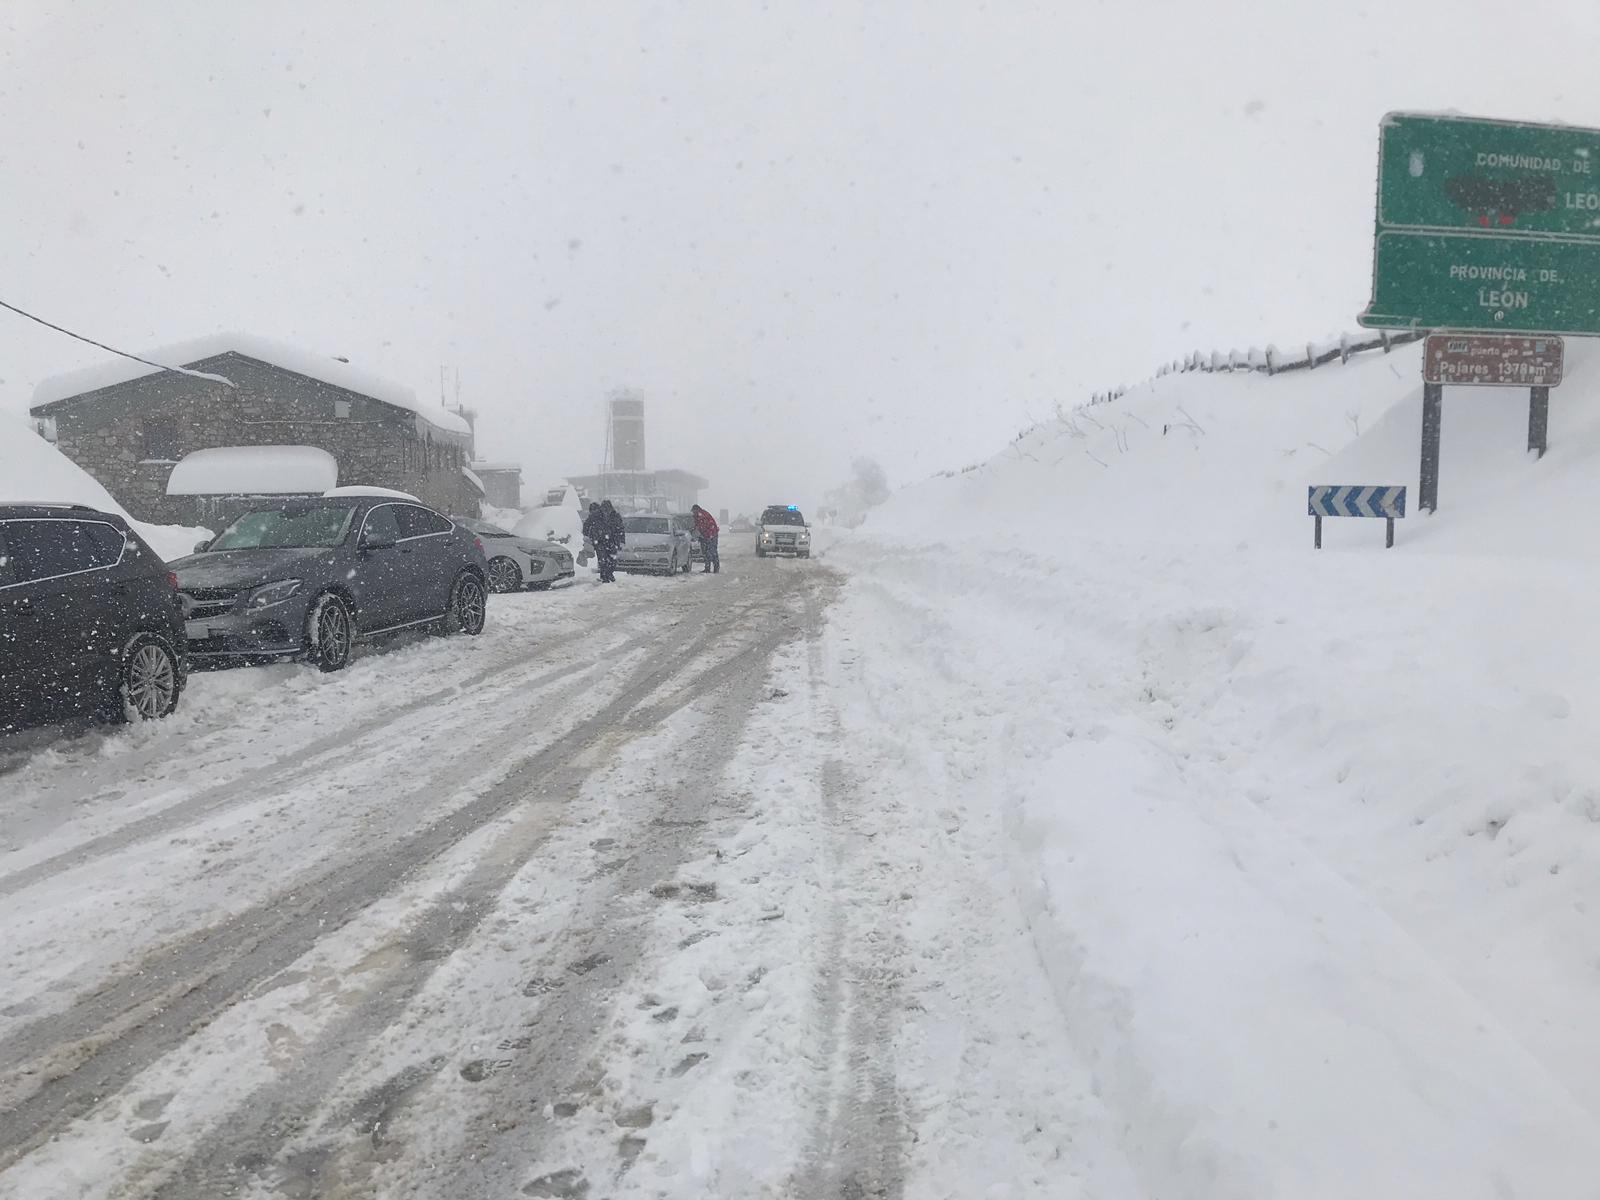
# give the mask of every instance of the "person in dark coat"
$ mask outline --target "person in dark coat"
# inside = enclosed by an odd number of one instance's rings
[[[582,532],[595,549],[601,583],[615,582],[616,549],[617,544],[610,519],[600,504],[592,502],[583,523]]]
[[[621,513],[615,509],[610,500],[604,500],[602,504],[602,510],[606,515],[612,535],[612,552],[614,556],[618,549],[626,543],[626,533],[624,519]]]
[[[718,550],[719,526],[712,514],[698,505],[693,505],[692,512],[694,517],[696,532],[701,544],[704,564],[703,573],[720,573],[720,559]]]

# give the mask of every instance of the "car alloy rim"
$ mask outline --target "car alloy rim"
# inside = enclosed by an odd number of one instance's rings
[[[347,616],[342,606],[336,602],[330,601],[319,616],[318,629],[318,638],[324,661],[342,662],[349,650],[349,626]]]
[[[142,718],[151,719],[161,716],[167,709],[176,691],[176,673],[171,657],[157,645],[147,644],[136,649],[129,665],[128,686],[127,691],[130,704]]]
[[[517,569],[514,563],[507,559],[498,559],[491,566],[491,576],[494,586],[500,591],[510,591],[515,587],[517,580]]]
[[[470,632],[475,632],[482,627],[485,616],[485,604],[482,589],[474,580],[466,579],[458,586],[457,597],[457,618],[462,628]]]

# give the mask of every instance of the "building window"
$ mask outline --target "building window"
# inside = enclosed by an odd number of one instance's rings
[[[166,461],[177,461],[182,455],[180,431],[177,422],[169,419],[155,419],[144,422],[144,449],[143,456],[145,460]]]

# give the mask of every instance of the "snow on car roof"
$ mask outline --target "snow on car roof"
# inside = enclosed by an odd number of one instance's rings
[[[220,447],[193,451],[175,465],[167,482],[168,496],[212,495],[270,495],[323,493],[337,484],[338,468],[336,458],[321,448],[299,445]]]
[[[348,485],[331,488],[321,494],[326,498],[351,497],[383,497],[421,503],[418,497],[405,492],[372,485]]]
[[[247,334],[224,332],[143,351],[140,356],[177,369],[232,352],[413,412],[439,430],[470,437],[471,427],[464,417],[443,407],[421,401],[411,388],[368,372],[331,356]],[[40,380],[35,389],[32,404],[34,408],[158,373],[158,368],[126,358],[119,358]]]

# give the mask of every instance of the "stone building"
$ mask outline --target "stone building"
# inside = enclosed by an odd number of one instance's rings
[[[230,333],[150,352],[142,357],[192,373],[163,370],[125,359],[43,381],[36,390],[31,416],[52,426],[57,447],[94,477],[136,518],[157,523],[215,525],[229,495],[297,494],[299,479],[275,487],[273,463],[305,462],[287,451],[310,446],[332,456],[339,485],[376,485],[410,493],[438,510],[457,515],[476,515],[484,491],[469,469],[473,429],[460,414],[420,402],[411,390],[352,368],[347,362]],[[193,479],[217,476],[216,470],[181,473],[178,491],[168,488],[176,466],[195,451],[270,446],[286,453],[236,457],[265,465],[253,473],[267,477],[217,482],[218,492],[194,495]]]

